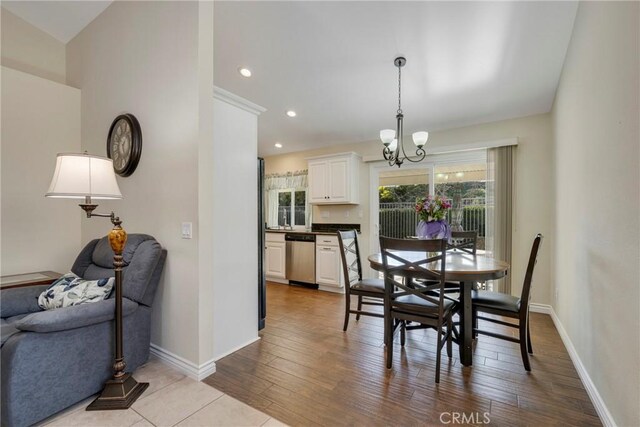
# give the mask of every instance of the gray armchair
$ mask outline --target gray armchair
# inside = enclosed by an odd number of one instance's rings
[[[1,381],[1,424],[6,427],[31,425],[102,390],[105,381],[111,377],[114,352],[114,327],[115,299],[111,298],[100,302],[46,311],[41,310],[37,303],[38,296],[47,286],[6,289],[1,292],[0,321],[2,340],[0,369]],[[148,360],[150,344],[150,324],[152,305],[166,257],[166,252],[153,237],[142,234],[130,234],[123,255],[125,265],[123,272],[123,307],[124,353],[128,372],[133,371]],[[106,238],[92,241],[85,246],[71,269],[78,276],[91,280],[113,276],[113,253]]]

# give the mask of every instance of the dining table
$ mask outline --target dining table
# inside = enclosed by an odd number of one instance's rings
[[[510,266],[507,262],[492,258],[481,250],[476,251],[475,255],[462,251],[450,250],[446,252],[445,271],[445,280],[449,282],[460,282],[460,299],[459,346],[460,360],[463,366],[472,366],[473,355],[472,350],[473,335],[472,314],[472,301],[471,296],[475,283],[499,279],[507,275]],[[381,253],[375,253],[368,257],[371,268],[382,273],[384,269]],[[402,251],[402,257],[408,261],[415,262],[425,259],[425,253]],[[426,267],[435,271],[440,271],[439,260]],[[388,258],[389,265],[399,265],[398,261]],[[405,269],[406,276],[411,277],[411,267]]]

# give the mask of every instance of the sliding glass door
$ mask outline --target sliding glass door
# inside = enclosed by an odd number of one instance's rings
[[[477,245],[477,249],[485,249],[487,194],[487,164],[485,159],[484,161],[467,161],[459,163],[436,164],[435,171],[435,193],[450,201],[452,205],[447,218],[453,231],[477,231],[479,237]]]
[[[379,252],[379,236],[404,238],[415,235],[415,230],[418,220],[414,207],[416,198],[428,195],[439,195],[451,201],[452,207],[447,218],[453,230],[467,231],[476,230],[479,235],[479,249],[484,249],[487,231],[486,222],[487,204],[492,202],[487,196],[487,167],[486,150],[469,151],[428,156],[425,161],[417,164],[405,164],[400,168],[391,168],[385,163],[375,164],[370,167],[371,199],[371,252]]]

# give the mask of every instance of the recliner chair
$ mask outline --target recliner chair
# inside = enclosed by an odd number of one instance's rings
[[[0,294],[0,324],[2,329],[1,366],[1,425],[6,427],[31,425],[101,391],[106,380],[111,378],[115,344],[114,322],[115,304],[113,297],[103,301],[45,311],[38,307],[37,298],[48,285],[3,290]],[[124,250],[123,287],[123,304],[124,354],[128,372],[132,372],[148,360],[150,345],[150,326],[152,305],[164,265],[167,253],[152,236],[141,234],[130,234]],[[113,276],[113,254],[107,238],[90,241],[82,250],[70,271],[81,277],[90,280]]]

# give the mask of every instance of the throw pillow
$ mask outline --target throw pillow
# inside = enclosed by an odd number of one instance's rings
[[[40,295],[38,299],[38,303],[41,308],[45,310],[71,306],[100,301],[107,299],[112,291],[115,279],[113,277],[96,280],[85,280],[72,273],[68,273],[63,276],[54,282],[44,291]]]

